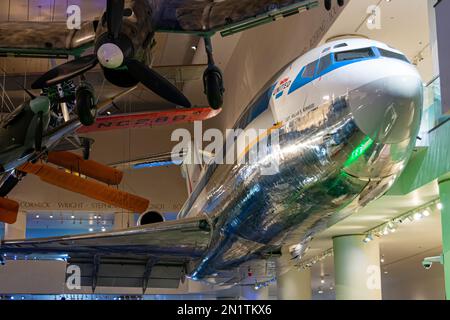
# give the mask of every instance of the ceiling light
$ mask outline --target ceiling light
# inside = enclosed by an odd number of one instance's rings
[[[93,228],[89,228],[89,232],[93,232],[95,230]]]
[[[53,215],[49,215],[51,216],[48,218],[53,219]]]
[[[111,111],[107,111],[107,115],[111,115]]]
[[[414,220],[418,221],[422,219],[423,217],[422,213],[418,212],[416,213],[415,213],[413,217],[414,219]]]
[[[38,215],[36,215],[36,218],[39,219],[41,217]]]
[[[75,219],[75,216],[73,215],[72,214],[71,219]]]
[[[429,217],[431,214],[429,210],[427,209],[425,210],[424,210],[422,214],[423,214],[424,217]]]
[[[325,282],[325,281],[322,277],[321,282],[323,285]]]
[[[439,202],[437,205],[437,209],[440,210],[444,209],[443,208],[443,204]]]
[[[364,243],[368,243],[373,240],[373,236],[369,234],[370,235],[367,235],[363,241]]]
[[[196,45],[192,45],[194,46],[191,46],[191,48],[194,52],[195,51],[198,49]]]
[[[323,294],[323,290],[319,290],[318,292],[319,294]]]

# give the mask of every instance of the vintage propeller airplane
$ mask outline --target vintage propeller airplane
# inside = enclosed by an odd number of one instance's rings
[[[77,87],[73,95],[74,99],[73,103],[78,115],[57,126],[51,127],[50,122],[59,102],[68,100],[64,97],[55,104],[47,95],[36,96],[27,89],[23,88],[30,98],[0,121],[0,172],[2,176],[0,183],[0,213],[0,221],[14,223],[18,210],[18,204],[14,201],[5,198],[9,193],[27,173],[38,173],[34,170],[30,170],[32,162],[43,160],[110,185],[120,185],[122,175],[119,171],[89,160],[88,161],[92,140],[78,136],[78,134],[132,128],[149,127],[205,120],[218,114],[220,110],[205,108],[176,109],[138,113],[100,116],[96,115],[103,113],[113,104],[115,100],[131,92],[134,88],[124,91],[113,97],[97,104],[93,87],[83,79]],[[142,212],[148,207],[148,201],[121,192],[120,201],[112,201],[118,190],[97,185],[89,190],[87,186],[90,182],[45,168],[53,172],[53,176],[58,176],[67,182],[58,186],[119,207],[137,212]],[[83,149],[84,158],[65,152],[75,149]],[[48,183],[55,184],[54,180],[44,179]],[[83,187],[73,189],[77,183]],[[101,189],[104,195],[98,194]],[[120,176],[120,179],[110,178]],[[132,203],[142,203],[136,206]],[[64,144],[67,139],[70,143]],[[82,126],[86,124],[92,126]]]
[[[116,86],[128,88],[140,83],[163,98],[179,106],[191,107],[191,103],[180,90],[148,65],[155,42],[154,37],[156,32],[173,32],[197,35],[204,38],[208,64],[203,76],[204,90],[211,108],[218,109],[222,107],[224,91],[223,75],[214,60],[211,36],[218,32],[226,36],[316,7],[319,0],[236,0],[214,1],[170,0],[159,1],[139,0],[108,0],[105,13],[99,19],[83,23],[79,30],[68,30],[65,23],[53,22],[34,23],[30,22],[12,22],[0,23],[0,55],[38,57],[65,57],[74,56],[75,59],[51,69],[32,84],[32,88],[37,89],[55,85],[85,73],[99,64],[107,80]],[[93,52],[83,55],[89,48],[93,48]],[[326,1],[327,9],[330,2]],[[340,6],[344,2],[339,0]]]

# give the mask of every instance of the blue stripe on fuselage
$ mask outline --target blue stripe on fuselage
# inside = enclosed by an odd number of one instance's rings
[[[304,71],[305,67],[303,67],[292,84],[288,92],[288,96],[289,95],[313,81],[335,70],[351,64],[352,64],[368,60],[372,60],[380,58],[378,50],[374,50],[375,56],[367,58],[358,59],[346,61],[336,62],[335,59],[334,54],[332,54],[332,64],[327,68],[323,70],[320,74],[316,74],[313,78],[303,78],[302,75]],[[317,62],[316,69],[319,65],[319,59]]]

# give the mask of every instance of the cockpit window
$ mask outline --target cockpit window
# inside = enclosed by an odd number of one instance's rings
[[[340,43],[342,44],[339,44],[335,46],[334,45],[334,49],[336,49],[345,47],[349,46],[345,43]]]
[[[372,48],[364,48],[362,49],[358,49],[341,52],[336,52],[335,54],[335,58],[336,62],[350,61],[353,60],[369,58],[376,56]]]
[[[317,60],[311,63],[306,66],[302,76],[304,78],[312,78],[314,77],[317,64]]]
[[[317,74],[322,74],[322,72],[328,68],[328,67],[332,65],[331,53],[327,55],[322,57],[320,60],[318,69]]]
[[[382,57],[391,58],[401,60],[405,62],[410,63],[410,62],[407,58],[407,57],[402,54],[391,51],[386,50],[384,49],[378,48]]]

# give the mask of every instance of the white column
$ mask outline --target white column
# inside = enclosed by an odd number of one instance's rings
[[[269,287],[263,287],[257,290],[256,290],[254,286],[241,286],[241,295],[240,295],[242,300],[255,300],[253,301],[262,300],[268,300],[269,298]]]
[[[24,212],[20,211],[18,214],[16,223],[12,224],[5,224],[5,232],[4,239],[7,240],[16,240],[25,239],[26,235],[26,220],[27,214]]]
[[[115,213],[114,218],[114,225],[113,229],[116,230],[129,229],[127,228],[134,227],[134,224],[133,215],[129,213]]]
[[[372,241],[368,243],[364,243],[365,235],[351,235],[337,237],[333,239],[334,249],[334,259],[336,300],[382,300],[379,246],[378,240]]]
[[[279,273],[279,268],[277,268],[277,296],[279,300],[312,300],[311,279],[311,273],[310,269],[302,270],[298,270],[294,268],[283,274]]]

